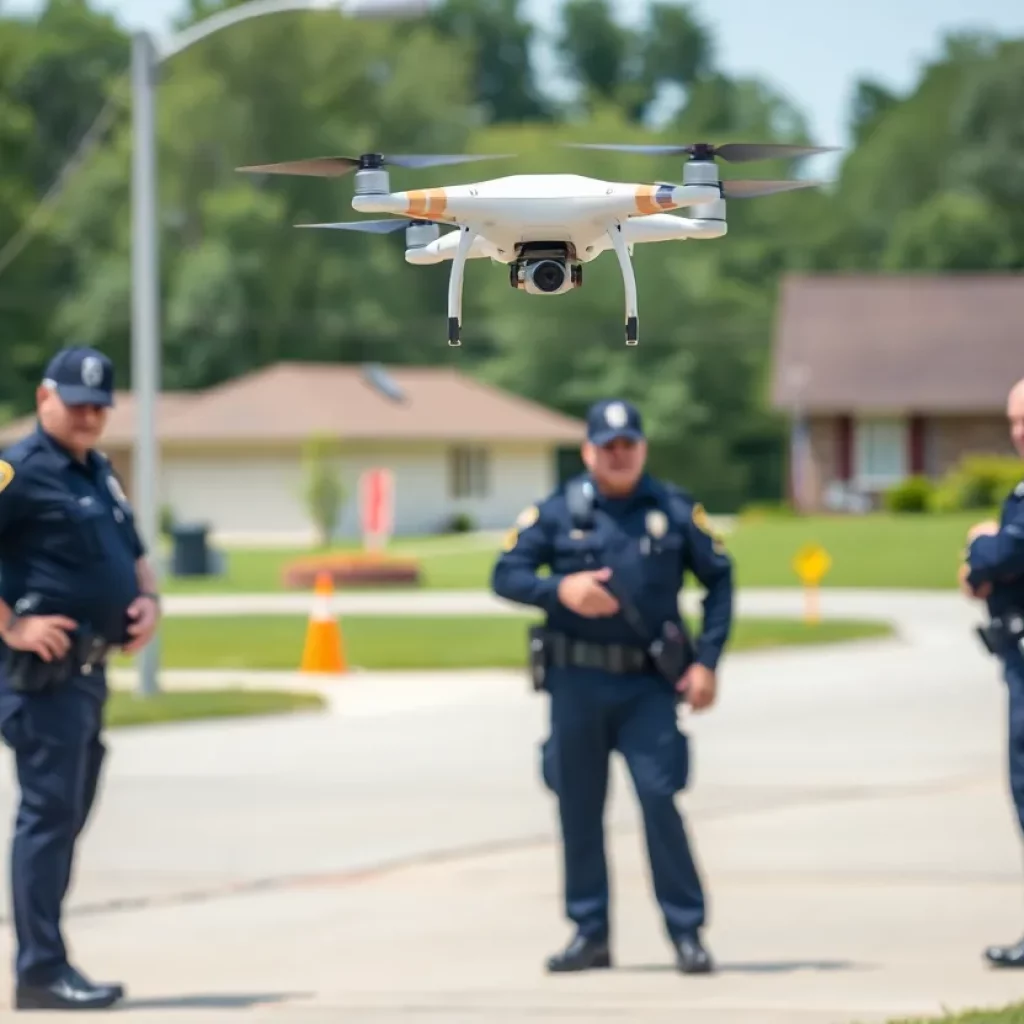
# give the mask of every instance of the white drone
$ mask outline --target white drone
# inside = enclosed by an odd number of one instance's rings
[[[727,234],[725,199],[756,197],[820,185],[822,181],[720,181],[715,157],[734,162],[800,157],[834,151],[835,147],[735,143],[726,145],[698,144],[684,146],[585,144],[575,147],[652,154],[688,154],[682,184],[663,183],[647,184],[620,183],[567,174],[516,175],[464,185],[391,193],[387,166],[420,168],[510,157],[502,155],[326,157],[238,168],[247,173],[340,177],[355,170],[354,211],[392,215],[389,219],[300,225],[296,226],[386,234],[406,228],[406,261],[417,266],[452,260],[448,300],[448,337],[450,346],[460,346],[464,272],[467,259],[486,258],[510,266],[510,285],[532,295],[559,295],[583,285],[583,266],[611,247],[617,255],[625,285],[626,345],[638,344],[638,300],[631,256],[635,243],[720,238]],[[677,216],[669,212],[690,206],[692,217]],[[441,224],[458,229],[441,235]]]

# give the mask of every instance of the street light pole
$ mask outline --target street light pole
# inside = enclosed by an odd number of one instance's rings
[[[161,384],[160,286],[155,105],[155,92],[158,64],[153,42],[146,33],[137,33],[132,40],[133,135],[132,168],[132,384],[135,418],[133,458],[133,495],[139,532],[153,551],[153,570],[160,574],[158,493],[159,467],[159,447],[157,441],[156,408]],[[155,637],[139,655],[139,689],[142,696],[151,696],[158,691],[159,637]]]
[[[133,141],[132,162],[132,384],[135,418],[135,438],[133,452],[133,501],[140,533],[154,551],[153,568],[160,575],[159,538],[159,449],[157,431],[157,414],[162,358],[159,250],[160,240],[157,178],[156,86],[160,63],[215,33],[248,20],[276,13],[329,10],[354,18],[412,19],[428,13],[437,0],[251,0],[219,12],[188,28],[159,47],[146,32],[136,33],[132,41]],[[146,697],[158,692],[159,646],[156,638],[139,656],[139,693]]]

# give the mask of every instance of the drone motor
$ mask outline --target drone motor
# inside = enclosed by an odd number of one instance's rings
[[[440,236],[440,225],[427,221],[413,221],[406,227],[406,249],[416,249],[425,247],[436,241]]]
[[[359,157],[359,166],[354,175],[354,195],[389,195],[391,190],[389,173],[384,166],[384,158],[378,154],[370,154]]]
[[[714,160],[694,155],[684,164],[683,181],[685,185],[715,185],[719,183],[720,179],[717,165]]]

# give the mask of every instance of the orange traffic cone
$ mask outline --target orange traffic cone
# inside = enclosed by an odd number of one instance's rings
[[[331,611],[331,598],[333,591],[332,578],[328,572],[321,572],[316,576],[313,604],[307,630],[300,671],[304,673],[322,673],[339,674],[346,672],[346,667],[340,628]]]

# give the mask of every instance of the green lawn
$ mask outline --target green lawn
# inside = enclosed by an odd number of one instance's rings
[[[990,515],[977,513],[948,515],[894,515],[876,514],[871,516],[782,518],[741,523],[726,543],[736,562],[738,584],[754,588],[798,585],[791,563],[794,555],[803,544],[816,543],[827,549],[833,564],[822,586],[940,589],[954,588],[968,527]]]
[[[942,516],[890,515],[772,518],[740,522],[726,540],[736,562],[738,584],[747,587],[783,587],[800,585],[790,563],[798,549],[809,542],[823,545],[832,557],[832,566],[823,586],[948,589],[956,586],[956,573],[968,526],[988,515],[978,513]],[[458,536],[399,540],[390,548],[397,554],[416,554],[423,568],[422,586],[427,589],[486,589],[500,541]],[[312,554],[306,549],[231,550],[226,553],[228,570],[224,578],[166,579],[165,588],[170,593],[205,592],[279,592],[282,566],[290,560]]]
[[[118,727],[225,717],[248,716],[321,709],[326,702],[320,694],[310,693],[234,689],[187,692],[162,692],[150,698],[141,699],[128,692],[112,689],[106,711],[106,724],[110,727]]]
[[[487,587],[491,566],[499,550],[500,539],[492,541],[470,536],[401,539],[392,543],[388,550],[397,555],[413,555],[420,559],[422,570],[422,587],[428,589],[479,589]],[[167,576],[163,585],[165,593],[239,593],[276,592],[282,590],[281,577],[283,567],[292,560],[308,558],[321,552],[306,548],[284,548],[280,549],[229,549],[224,552],[227,565],[225,576],[209,578],[175,578]],[[324,554],[353,550],[356,545],[338,545]]]
[[[348,665],[371,669],[428,669],[526,666],[526,627],[536,619],[528,616],[380,616],[346,616],[340,621]],[[302,615],[301,616],[167,617],[161,627],[161,663],[165,668],[287,670],[299,668],[307,621]],[[798,620],[750,619],[737,622],[732,649],[737,650],[840,641],[888,635],[889,627],[885,623],[852,621],[826,621],[810,626]],[[117,658],[114,666],[125,664],[125,659]]]
[[[996,1009],[979,1009],[940,1017],[918,1018],[902,1018],[889,1021],[888,1024],[1024,1024],[1024,1001]]]

